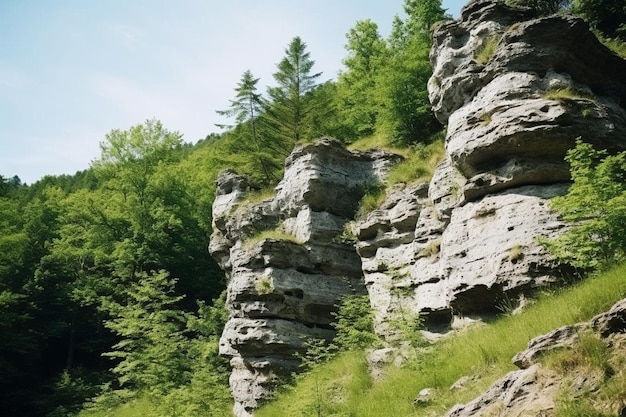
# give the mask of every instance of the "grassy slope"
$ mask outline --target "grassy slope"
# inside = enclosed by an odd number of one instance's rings
[[[626,264],[605,273],[586,280],[570,288],[556,292],[543,294],[520,315],[505,316],[488,325],[476,326],[465,332],[438,342],[429,351],[417,354],[402,368],[389,368],[385,377],[374,384],[366,376],[366,369],[362,352],[349,352],[326,364],[300,380],[257,413],[258,417],[309,416],[349,416],[368,417],[391,416],[398,417],[439,415],[455,404],[467,402],[485,390],[489,385],[509,371],[515,369],[510,360],[519,351],[524,349],[530,339],[563,325],[588,320],[594,315],[607,310],[612,304],[626,295]],[[435,400],[425,405],[416,405],[412,402],[422,388],[436,388]],[[461,377],[466,375],[479,377],[477,381],[458,391],[450,391],[450,386]]]

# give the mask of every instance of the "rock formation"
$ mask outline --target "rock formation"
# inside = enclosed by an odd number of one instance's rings
[[[566,227],[549,208],[548,199],[566,192],[570,173],[563,157],[579,137],[600,149],[623,150],[626,146],[626,78],[626,63],[602,45],[581,19],[566,15],[538,17],[532,9],[517,9],[495,0],[475,0],[466,5],[459,20],[444,22],[434,29],[431,61],[434,71],[429,83],[429,94],[436,117],[447,126],[446,156],[429,184],[415,184],[392,190],[381,207],[356,224],[355,228],[367,286],[375,312],[378,332],[390,339],[395,336],[391,323],[402,309],[425,315],[429,328],[436,330],[438,324],[444,329],[457,318],[478,316],[516,307],[527,293],[538,287],[567,277],[568,267],[553,262],[538,241],[538,237],[553,238]]]
[[[332,314],[344,294],[368,292],[374,312],[376,331],[391,345],[401,337],[393,322],[410,313],[424,317],[428,332],[445,332],[463,322],[519,306],[527,294],[540,287],[568,277],[570,269],[553,261],[537,239],[557,237],[567,227],[550,208],[549,199],[566,192],[570,174],[563,157],[579,137],[599,148],[616,151],[626,149],[626,63],[601,45],[582,20],[565,14],[539,18],[532,9],[513,8],[497,0],[473,0],[462,10],[461,19],[440,24],[434,31],[431,58],[434,71],[428,85],[435,116],[447,127],[446,155],[429,183],[400,184],[389,189],[382,206],[352,224],[357,246],[341,239],[346,224],[351,221],[366,187],[384,180],[385,171],[399,158],[381,152],[351,153],[331,138],[297,147],[285,163],[285,174],[274,197],[255,203],[247,201],[247,181],[230,170],[220,176],[213,211],[214,232],[209,249],[229,277],[227,304],[231,315],[220,342],[220,353],[231,358],[232,371],[230,382],[237,417],[248,416],[269,395],[277,383],[299,367],[295,354],[304,350],[307,338],[332,339]],[[523,387],[543,371],[531,367],[501,384]],[[257,238],[260,231],[282,231]],[[521,363],[533,362],[532,354]]]
[[[399,157],[381,152],[352,153],[346,150],[338,141],[324,138],[314,144],[297,147],[285,163],[285,174],[274,197],[255,203],[246,200],[247,181],[233,171],[226,171],[219,176],[213,211],[214,232],[211,238],[210,251],[228,275],[227,303],[230,315],[220,342],[220,353],[231,358],[232,373],[230,379],[231,390],[235,400],[235,415],[246,416],[271,394],[273,388],[298,368],[299,362],[295,354],[303,352],[309,339],[330,339],[335,335],[330,325],[336,306],[343,295],[365,293],[360,260],[352,243],[341,240],[345,225],[354,215],[366,186],[380,181],[387,169]],[[263,238],[256,237],[263,231],[273,231]]]

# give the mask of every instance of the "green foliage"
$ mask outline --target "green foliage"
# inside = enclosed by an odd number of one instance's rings
[[[358,395],[372,386],[365,357],[362,352],[351,351],[342,353],[326,364],[319,366],[314,366],[305,378],[297,378],[295,386],[286,388],[283,394],[289,397],[289,401],[277,401],[261,408],[254,413],[256,417],[286,416],[342,416],[359,415],[352,412],[362,400]]]
[[[622,58],[626,60],[626,42],[619,39],[612,39],[600,37],[601,42],[610,49]]]
[[[377,147],[382,147],[391,152],[404,154],[405,159],[392,167],[387,177],[386,185],[378,183],[369,185],[364,191],[364,194],[359,204],[359,208],[357,212],[357,217],[362,217],[379,207],[385,199],[386,193],[386,189],[398,183],[404,183],[406,184],[421,180],[425,181],[430,179],[436,167],[441,161],[445,153],[443,142],[442,131],[430,137],[431,143],[427,145],[423,143],[418,143],[410,147],[398,148],[390,148],[384,142],[380,140],[380,136],[376,136],[357,142],[351,146],[354,149]]]
[[[371,346],[377,341],[373,326],[373,312],[369,301],[369,297],[365,295],[355,295],[344,297],[339,305],[339,309],[335,316],[334,326],[337,332],[334,342],[342,351],[347,350],[351,350],[364,349]]]
[[[408,342],[412,348],[418,348],[427,346],[428,342],[421,333],[423,326],[423,320],[421,316],[412,312],[405,308],[399,307],[397,317],[395,317],[386,321],[389,326],[397,331],[397,342]]]
[[[576,14],[586,19],[589,23],[591,27],[599,31],[604,37],[614,39],[619,39],[626,42],[626,5],[623,0],[574,0],[572,3],[572,11]]]
[[[428,96],[427,85],[429,79],[432,74],[432,69],[429,62],[430,38],[427,34],[419,33],[414,35],[407,35],[407,40],[399,47],[391,50],[391,54],[380,74],[378,85],[381,103],[385,103],[380,110],[376,126],[376,131],[392,138],[395,143],[402,144],[409,144],[419,142],[426,142],[433,133],[440,130],[441,126],[432,113]]]
[[[372,135],[375,130],[376,121],[381,107],[380,99],[377,93],[378,76],[384,66],[387,53],[387,47],[385,42],[381,37],[378,31],[378,25],[370,19],[360,21],[348,32],[346,48],[348,55],[343,62],[346,68],[339,76],[337,93],[341,108],[341,114],[347,127],[342,139],[347,142],[351,142],[357,138]]]
[[[563,383],[561,387],[560,394],[556,401],[555,416],[560,417],[578,416],[583,417],[589,416],[598,417],[613,416],[620,411],[626,398],[624,389],[626,385],[626,377],[619,371],[622,367],[626,358],[622,349],[611,349],[607,343],[591,332],[587,331],[579,334],[579,338],[571,348],[549,353],[541,360],[542,364],[557,372],[562,378]],[[574,379],[582,374],[587,378],[596,378],[598,382],[591,390],[581,388]]]
[[[184,335],[185,325],[188,319],[187,314],[173,307],[182,297],[173,294],[175,280],[171,279],[165,271],[148,273],[142,272],[136,275],[136,279],[125,292],[126,300],[119,302],[113,299],[104,299],[102,307],[111,317],[104,325],[120,337],[120,341],[113,346],[114,350],[103,355],[118,360],[112,371],[117,376],[120,388],[131,388],[135,391],[154,391],[162,394],[179,385],[184,381],[188,368],[185,360]]]
[[[281,227],[269,230],[263,230],[248,238],[244,242],[243,247],[246,249],[250,249],[258,243],[267,239],[274,240],[278,240],[290,242],[297,244],[302,244],[302,242],[292,234],[285,231]]]
[[[378,183],[369,185],[364,191],[364,194],[359,204],[359,208],[357,212],[357,217],[362,217],[379,207],[384,200],[385,196],[385,185]]]
[[[441,161],[445,155],[444,142],[442,137],[434,139],[432,143],[426,145],[419,143],[409,148],[410,150],[406,159],[396,165],[391,169],[387,178],[387,185],[391,186],[398,183],[409,183],[421,180],[425,181],[430,180],[437,166]]]
[[[243,75],[235,90],[237,94],[234,100],[231,100],[231,104],[230,109],[222,111],[217,111],[218,114],[230,117],[234,117],[237,124],[235,131],[243,145],[242,149],[247,149],[253,153],[254,158],[263,174],[265,183],[268,183],[276,179],[276,163],[269,153],[276,146],[271,141],[266,130],[262,128],[261,111],[266,104],[257,90],[257,84],[260,78],[255,78],[249,69]],[[226,127],[221,124],[220,127]]]
[[[307,138],[307,127],[305,122],[310,113],[314,111],[317,104],[309,93],[313,91],[317,85],[317,80],[322,73],[313,73],[312,70],[315,63],[310,57],[310,53],[306,51],[307,45],[298,37],[294,37],[285,51],[285,56],[277,65],[278,71],[272,75],[279,86],[267,89],[271,103],[267,110],[268,123],[273,127],[272,135],[282,137],[289,143],[296,143]]]
[[[548,15],[556,13],[560,11],[567,10],[572,0],[505,0],[506,4],[513,7],[527,7],[533,9],[540,15]]]
[[[263,277],[259,277],[255,283],[255,289],[258,295],[264,295],[271,294],[274,290],[272,278],[267,276],[261,276]]]
[[[568,100],[591,100],[588,94],[583,92],[577,91],[571,87],[558,87],[549,89],[543,94],[543,98],[550,100],[555,100],[560,102],[564,102]]]
[[[626,244],[626,153],[622,152],[616,155],[608,155],[607,151],[597,151],[590,145],[578,140],[576,147],[568,152],[566,159],[570,166],[573,183],[566,195],[552,199],[552,207],[559,212],[565,221],[572,223],[572,228],[559,238],[545,243],[553,254],[562,261],[580,268],[598,268],[624,259]]]
[[[608,375],[614,372],[609,362],[608,347],[605,342],[599,339],[600,338],[589,331],[579,333],[578,339],[571,348],[560,350],[549,354],[544,358],[542,358],[542,363],[550,368],[558,371],[563,374],[571,373],[580,368],[584,369],[589,373],[595,370],[599,371],[604,375]]]

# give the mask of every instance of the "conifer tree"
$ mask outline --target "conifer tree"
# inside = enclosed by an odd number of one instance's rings
[[[318,86],[317,81],[321,74],[311,72],[315,63],[310,57],[310,53],[306,51],[307,45],[298,37],[294,37],[285,51],[285,56],[277,65],[278,71],[273,74],[278,86],[267,89],[271,100],[268,114],[274,133],[294,143],[304,139],[307,129],[306,122],[307,118],[316,107],[309,94]]]
[[[338,94],[345,123],[348,127],[348,137],[342,139],[349,140],[373,134],[381,103],[381,99],[377,96],[376,83],[381,70],[385,64],[386,44],[379,34],[377,24],[368,19],[358,22],[346,35],[347,41],[346,48],[348,55],[343,62],[347,70],[339,76],[338,87]]]
[[[250,70],[246,70],[243,75],[235,90],[236,94],[235,99],[230,100],[230,108],[216,112],[221,115],[233,118],[236,122],[235,133],[241,136],[240,146],[239,150],[247,150],[255,155],[254,160],[258,163],[266,182],[271,182],[276,176],[274,172],[280,167],[273,155],[277,147],[268,136],[262,125],[262,111],[265,106],[264,100],[257,90],[257,84],[260,79],[253,76]],[[234,126],[223,125],[217,125],[222,128]]]

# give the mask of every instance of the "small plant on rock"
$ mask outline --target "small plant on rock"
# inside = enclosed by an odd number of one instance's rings
[[[523,252],[524,246],[519,244],[516,244],[509,249],[508,258],[509,261],[514,263],[521,259],[523,256]]]
[[[494,55],[501,38],[501,35],[491,35],[486,38],[479,47],[475,50],[475,61],[480,65],[484,65],[488,63]]]
[[[255,283],[255,289],[258,295],[266,295],[272,293],[274,289],[272,278],[268,276],[260,276]]]

